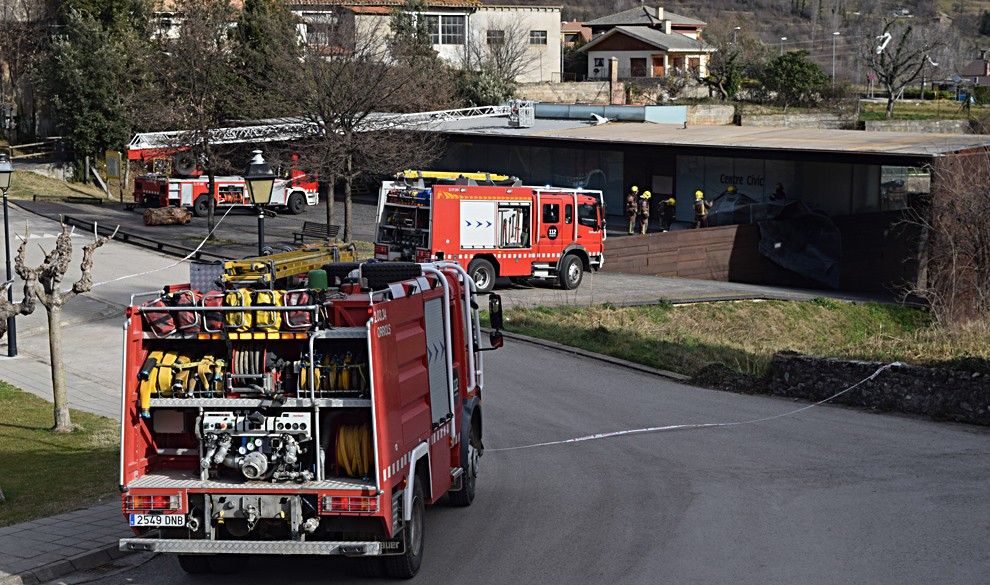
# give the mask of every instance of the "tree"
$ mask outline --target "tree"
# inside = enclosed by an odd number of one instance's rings
[[[15,303],[8,301],[6,297],[8,288],[14,285],[14,281],[9,281],[0,286],[0,339],[7,333],[8,320],[10,317],[25,316],[33,313],[35,306],[34,287],[37,280],[29,280],[25,279],[23,283],[23,297],[21,302]],[[19,247],[18,252],[16,257],[19,264],[23,264],[26,252],[26,238]],[[27,276],[35,276],[32,272]]]
[[[254,106],[247,102],[251,97],[239,91],[243,88],[239,77],[229,31],[230,23],[234,21],[234,12],[229,0],[180,0],[176,8],[184,17],[176,38],[161,37],[161,53],[164,57],[158,83],[162,89],[158,106],[148,112],[159,117],[158,122],[168,127],[183,129],[176,139],[175,147],[189,147],[208,178],[208,193],[214,193],[216,173],[223,163],[213,136],[216,129],[228,126],[232,113],[239,109],[253,110]],[[215,197],[207,196],[207,228],[211,238],[215,225]]]
[[[894,105],[901,91],[916,81],[923,73],[930,60],[930,56],[942,43],[935,28],[916,29],[913,24],[904,22],[900,19],[892,18],[885,21],[880,35],[872,42],[866,44],[863,48],[863,58],[869,68],[876,76],[878,81],[887,91],[886,118],[890,119],[893,114]]]
[[[16,273],[25,283],[25,292],[31,287],[31,291],[41,303],[47,313],[55,424],[53,428],[54,432],[69,432],[73,430],[68,405],[68,389],[66,385],[62,347],[61,317],[64,304],[79,294],[88,293],[92,288],[92,271],[95,251],[113,237],[95,237],[94,241],[83,247],[83,253],[80,278],[67,290],[62,290],[62,281],[70,265],[73,249],[71,233],[64,224],[54,248],[46,254],[41,264],[34,268],[26,266],[25,251],[27,239],[23,240],[19,248],[15,264]]]
[[[802,105],[811,103],[820,99],[822,92],[829,86],[829,78],[818,65],[809,59],[807,51],[791,51],[770,60],[763,69],[761,81],[765,89],[775,95],[775,101],[786,107],[793,105]]]
[[[239,114],[251,118],[267,118],[293,115],[289,105],[278,98],[279,94],[270,90],[280,84],[292,85],[298,82],[303,49],[298,30],[299,20],[281,0],[246,0],[237,22],[231,41],[234,65],[242,84],[239,93],[247,98],[238,105]]]
[[[710,94],[723,101],[734,100],[741,88],[744,79],[757,73],[760,64],[766,60],[765,45],[747,30],[736,31],[727,24],[723,25],[715,24],[704,30],[704,40],[717,50],[709,56],[706,76],[699,80],[709,88]]]
[[[366,171],[381,174],[430,158],[435,152],[436,138],[424,132],[409,131],[402,120],[386,113],[429,111],[447,106],[450,102],[449,75],[446,67],[432,50],[424,51],[420,29],[399,25],[400,37],[388,37],[380,30],[357,30],[353,19],[341,18],[329,26],[327,46],[308,51],[303,63],[303,82],[297,87],[285,87],[298,112],[309,120],[317,130],[314,138],[300,143],[299,150],[305,165],[314,170],[332,186],[327,205],[332,205],[332,190],[338,178],[343,183],[344,195],[343,239],[350,242],[353,232],[352,195],[354,181]]]
[[[490,19],[488,29],[475,31],[472,41],[465,44],[464,69],[484,73],[504,86],[510,93],[514,92],[516,80],[538,57],[529,47],[529,30],[520,20],[512,20],[503,17]]]
[[[37,97],[35,86],[40,76],[40,67],[47,43],[47,30],[50,23],[50,10],[46,3],[30,0],[7,0],[0,8],[0,60],[6,72],[6,79],[0,74],[0,99],[5,106],[17,108],[17,129],[22,134],[33,134],[36,129],[36,111],[35,102]],[[29,112],[30,123],[30,132],[25,132],[20,121],[25,120],[25,112]]]
[[[45,67],[47,91],[55,117],[77,159],[98,155],[108,148],[118,148],[127,143],[140,119],[142,107],[149,88],[150,74],[147,59],[149,52],[146,30],[140,17],[113,19],[105,22],[91,12],[71,8],[63,10],[61,32],[53,38]]]

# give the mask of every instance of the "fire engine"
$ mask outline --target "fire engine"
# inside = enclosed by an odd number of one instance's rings
[[[554,280],[565,290],[575,289],[580,285],[584,272],[600,270],[603,265],[605,230],[602,192],[578,189],[521,186],[513,178],[485,173],[472,174],[442,173],[443,177],[418,177],[407,173],[383,184],[379,200],[375,258],[382,260],[417,260],[443,259],[455,261],[468,271],[480,292],[490,292],[499,276],[515,280],[537,279]]]
[[[198,218],[208,214],[208,178],[204,176],[184,176],[170,178],[166,175],[153,173],[134,178],[133,206],[154,207],[179,206],[190,208]],[[300,214],[308,207],[319,204],[317,181],[301,170],[291,169],[287,179],[276,180],[270,206],[282,208],[293,214]],[[217,176],[215,180],[214,200],[217,207],[234,206],[252,206],[244,178],[237,176]]]
[[[268,256],[228,263],[220,276],[192,274],[192,282],[133,297],[124,324],[120,481],[123,512],[134,534],[120,541],[121,550],[172,553],[189,574],[234,570],[246,555],[345,555],[362,567],[398,578],[414,577],[423,558],[424,508],[444,498],[453,506],[468,506],[474,498],[482,440],[483,351],[501,347],[501,302],[495,295],[488,300],[494,331],[483,349],[474,286],[464,269],[454,262],[412,263],[330,262],[315,270],[315,263],[346,259],[335,252],[316,259],[310,249],[290,258]],[[222,282],[220,290],[197,289],[196,282]]]

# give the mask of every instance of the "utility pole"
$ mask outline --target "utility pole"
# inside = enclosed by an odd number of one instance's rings
[[[784,43],[787,39],[787,36],[782,36],[784,37],[780,37],[780,54],[782,57],[784,50]]]
[[[832,33],[832,85],[835,86],[836,72],[836,41],[839,35],[840,37],[840,32],[837,31]]]

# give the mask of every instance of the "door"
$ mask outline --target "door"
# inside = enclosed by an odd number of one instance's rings
[[[665,76],[664,57],[661,55],[656,55],[652,57],[652,76],[656,78]]]
[[[573,238],[572,227],[564,224],[565,205],[574,203],[571,197],[566,198],[558,195],[549,195],[543,194],[540,198],[538,235],[539,234],[538,261],[556,261],[561,251]]]

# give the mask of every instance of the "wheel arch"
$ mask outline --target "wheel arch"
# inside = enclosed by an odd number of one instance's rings
[[[432,475],[428,443],[422,442],[413,449],[410,455],[410,466],[407,477],[406,485],[403,492],[402,510],[403,521],[411,521],[413,495],[416,481],[426,483],[423,487],[424,497],[432,500]]]
[[[470,431],[472,426],[476,421],[479,433],[479,438],[483,437],[483,422],[480,398],[477,396],[466,401],[463,406],[461,423],[459,453],[462,462],[467,460],[468,443],[470,436]]]
[[[500,264],[493,253],[480,253],[474,255],[471,259],[471,261],[478,259],[482,259],[486,260],[491,263],[494,268],[496,273],[495,276],[496,278],[500,276]],[[470,268],[470,261],[468,265]]]
[[[585,248],[579,245],[573,245],[566,248],[562,253],[558,262],[558,271],[561,268],[564,258],[568,255],[572,254],[576,256],[581,260],[584,272],[591,272],[591,267],[590,256]]]

